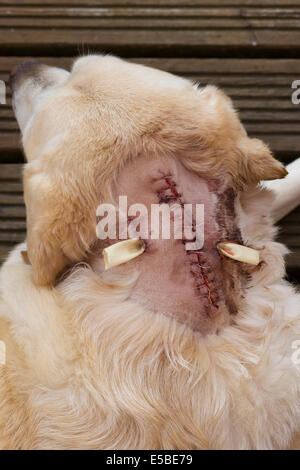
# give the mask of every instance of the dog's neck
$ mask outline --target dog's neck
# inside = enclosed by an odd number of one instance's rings
[[[203,334],[213,333],[233,319],[241,304],[246,278],[239,264],[219,256],[216,246],[221,240],[229,240],[242,243],[240,232],[237,228],[235,212],[235,191],[213,180],[208,181],[189,171],[180,163],[172,159],[152,160],[142,157],[137,161],[127,165],[119,174],[115,192],[115,200],[119,202],[119,196],[127,196],[127,205],[130,209],[127,222],[132,222],[132,204],[143,204],[147,209],[148,237],[141,235],[146,247],[143,255],[123,265],[114,268],[108,273],[103,273],[103,262],[98,253],[91,262],[95,270],[101,272],[102,276],[112,279],[122,278],[134,270],[138,272],[137,282],[131,292],[131,299],[151,311],[169,316]],[[171,207],[192,207],[190,218],[193,231],[196,237],[187,239],[183,233],[182,239],[175,239],[174,228],[179,213],[170,211],[173,215],[169,239],[164,239],[162,230],[159,231],[159,239],[153,239],[155,228],[151,219],[151,206],[153,205],[166,204]],[[115,238],[98,243],[98,250],[103,248],[120,240],[118,233]],[[203,222],[203,245],[199,244],[198,230]],[[202,219],[197,219],[196,204],[203,207]]]

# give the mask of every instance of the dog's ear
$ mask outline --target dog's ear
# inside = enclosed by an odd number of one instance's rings
[[[215,153],[221,155],[220,164],[220,168],[221,174],[229,170],[234,183],[241,188],[256,184],[262,180],[270,180],[282,178],[287,174],[285,167],[273,157],[271,152],[268,147],[261,140],[248,137],[230,98],[217,88],[213,86],[208,86],[200,91],[201,108],[205,110],[206,117],[204,121],[208,123],[203,133],[202,140],[210,139],[207,146],[215,147]]]
[[[287,174],[287,171],[284,166],[277,160],[273,156],[267,145],[264,144],[261,140],[244,136],[238,140],[237,148],[237,152],[240,158],[238,158],[238,165],[237,169],[238,173],[238,178],[242,186],[246,186],[256,184],[263,180],[271,180],[284,178]]]
[[[93,217],[97,210],[93,211],[94,201],[89,200],[88,188],[81,188],[78,179],[72,178],[72,174],[53,174],[38,161],[34,161],[26,165],[24,172],[24,193],[27,215],[27,253],[29,261],[33,268],[34,282],[38,285],[50,285],[54,283],[57,276],[64,268],[70,264],[83,259],[89,246],[95,238],[95,221]]]

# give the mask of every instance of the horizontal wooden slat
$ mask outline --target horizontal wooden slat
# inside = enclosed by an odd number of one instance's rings
[[[104,7],[100,8],[66,7],[4,7],[0,7],[0,27],[5,28],[17,27],[22,28],[71,28],[71,30],[92,28],[105,29],[148,29],[165,28],[196,29],[203,30],[210,28],[221,29],[286,29],[298,29],[300,21],[300,8],[275,8],[271,9],[257,8],[193,8],[180,7],[166,8],[145,7],[133,8],[129,6],[125,8],[110,8]]]
[[[215,49],[227,47],[237,49],[237,44],[241,48],[270,49],[276,48],[286,52],[292,46],[300,48],[300,29],[290,30],[250,30],[246,29],[236,30],[218,29],[214,31],[209,29],[201,30],[186,30],[178,29],[174,30],[166,29],[161,30],[157,28],[153,30],[139,29],[126,30],[118,29],[82,29],[78,30],[65,28],[61,29],[43,29],[38,27],[33,29],[20,28],[0,28],[1,41],[0,50],[6,50],[10,48],[18,47],[28,51],[32,49],[39,50],[48,50],[53,54],[56,47],[64,46],[69,50],[80,51],[80,43],[86,48],[96,48],[100,50],[119,50],[126,47],[132,50],[156,50],[163,47],[167,49],[171,47],[174,51],[178,48],[183,48],[188,44],[199,52],[211,48]]]
[[[280,7],[276,6],[265,8],[262,6],[248,6],[245,4],[237,6],[233,5],[225,5],[220,2],[218,6],[207,3],[198,4],[193,6],[179,3],[175,6],[168,6],[166,3],[160,6],[150,5],[146,6],[141,3],[135,7],[128,2],[125,8],[119,5],[111,6],[100,4],[91,8],[84,5],[63,5],[62,1],[55,5],[45,5],[45,2],[36,6],[28,4],[27,6],[19,3],[12,5],[5,5],[6,1],[0,4],[0,12],[2,16],[17,18],[28,17],[37,17],[41,18],[45,17],[78,18],[129,18],[133,17],[140,18],[162,18],[166,17],[181,18],[226,18],[233,19],[254,18],[259,19],[272,18],[276,20],[287,18],[299,19],[299,4],[293,6],[282,3]]]
[[[8,205],[6,206],[12,205],[17,206],[15,205],[20,205],[24,204],[23,194],[21,193],[10,193],[6,192],[6,187],[5,189],[6,184],[2,184],[2,188],[0,190],[0,207],[3,205]],[[4,191],[5,191],[5,192],[1,192]]]
[[[15,182],[19,184],[21,184],[22,173],[23,169],[23,165],[19,164],[1,164],[0,167],[0,190],[4,191],[4,184],[8,184],[5,182],[9,181],[9,185],[11,182]]]
[[[5,130],[1,131],[0,132],[0,158],[4,153],[8,151],[8,152],[21,150],[21,138],[19,132],[13,131],[15,132],[8,132],[6,128]]]
[[[138,59],[131,59],[136,62],[155,67],[180,75],[198,82],[202,86],[209,84],[214,84],[220,87],[231,96],[250,135],[257,136],[266,141],[274,152],[287,153],[291,152],[294,154],[300,150],[300,105],[293,105],[291,99],[292,90],[291,85],[293,81],[300,78],[300,61],[291,59],[182,59]],[[0,106],[0,157],[7,152],[16,152],[21,148],[19,135],[11,107],[11,93],[7,84],[7,104]],[[17,57],[0,57],[0,78],[8,83],[8,76],[12,68],[27,58]],[[40,61],[47,64],[70,69],[74,58],[39,58]]]
[[[26,214],[25,208],[24,205],[15,206],[7,205],[2,205],[4,206],[0,206],[0,220],[3,216],[3,218],[25,218]]]
[[[0,230],[0,244],[1,242],[6,243],[19,243],[25,241],[26,237],[26,232],[24,231],[10,231]],[[1,225],[1,221],[0,223]]]
[[[104,7],[109,6],[126,6],[124,7],[133,6],[154,6],[158,7],[175,6],[183,6],[188,7],[203,6],[201,7],[210,6],[224,6],[257,7],[261,7],[262,3],[262,0],[222,0],[222,4],[219,0],[43,0],[43,5],[54,5],[58,6],[62,4],[76,6],[100,6]],[[264,7],[297,6],[299,5],[299,0],[263,0]],[[2,0],[1,4],[13,6],[40,5],[42,0]]]
[[[29,51],[33,48],[54,50],[57,46],[71,47],[77,49],[78,45],[83,44],[87,47],[95,47],[106,50],[112,48],[120,48],[120,46],[134,48],[138,45],[140,48],[144,48],[173,47],[183,47],[187,44],[198,48],[227,46],[234,47],[238,44],[245,48],[257,45],[257,39],[253,39],[250,33],[246,30],[218,30],[217,35],[215,31],[205,30],[200,32],[196,30],[161,30],[157,29],[152,31],[136,29],[130,30],[102,29],[100,35],[97,30],[89,29],[83,29],[79,30],[63,28],[64,29],[43,29],[37,27],[33,29],[19,28],[0,28],[1,41],[0,49],[18,47]],[[300,43],[300,31],[278,31],[276,35],[271,31],[260,31],[259,44],[273,48],[275,39],[281,43],[281,48],[286,48],[290,46],[293,40],[295,45]]]
[[[213,19],[199,18],[179,18],[166,15],[166,18],[137,18],[133,15],[128,18],[115,18],[111,19],[103,18],[86,18],[69,16],[64,18],[52,16],[49,18],[45,12],[46,18],[37,16],[7,17],[0,17],[0,29],[4,31],[11,28],[20,28],[44,31],[48,28],[63,29],[68,29],[74,31],[91,29],[95,29],[100,32],[103,30],[116,29],[127,31],[130,29],[137,30],[141,29],[154,31],[158,29],[167,29],[195,30],[200,31],[213,28],[217,31],[221,29],[228,30],[239,30],[251,27],[255,30],[297,30],[300,25],[300,19],[295,19],[287,17],[283,19],[236,19],[229,19],[217,18]],[[187,13],[193,14],[192,11]]]
[[[25,6],[19,3],[9,6],[0,3],[0,13],[8,17],[55,17],[110,18],[128,18],[132,17],[143,18],[148,17],[153,18],[157,17],[161,18],[168,17],[185,18],[183,17],[195,18],[193,17],[203,18],[207,17],[212,18],[273,18],[277,19],[288,18],[299,18],[299,4],[296,6],[288,6],[283,4],[279,7],[264,8],[263,6],[257,7],[250,7],[246,5],[241,9],[240,6],[229,5],[225,6],[220,2],[218,6],[206,4],[190,6],[179,4],[171,7],[165,4],[159,7],[153,6],[146,6],[141,4],[134,7],[128,2],[126,7],[98,5],[93,8],[84,6],[62,6],[62,1],[57,5],[47,5],[43,2],[36,6],[29,5]]]
[[[300,5],[292,0],[261,4],[248,1],[216,2],[187,1],[175,2],[135,2],[85,2],[43,2],[41,7],[38,2],[10,2],[5,1],[0,4],[0,29],[1,39],[0,48],[20,47],[24,50],[47,48],[53,50],[58,45],[75,49],[79,44],[104,49],[129,48],[134,49],[153,48],[153,50],[173,48],[193,47],[200,51],[204,51],[208,48],[246,48],[250,50],[283,50],[300,47]]]
[[[5,189],[5,193],[11,194],[12,193],[22,193],[22,184],[18,182],[14,182],[6,181],[4,191]],[[0,192],[1,190],[1,179],[0,181]],[[0,167],[0,172],[1,170],[1,165]],[[0,193],[1,195],[1,191]]]
[[[9,219],[1,218],[0,221],[0,232],[1,230],[8,231],[20,231],[20,230],[24,232],[26,231],[26,223],[25,219]]]

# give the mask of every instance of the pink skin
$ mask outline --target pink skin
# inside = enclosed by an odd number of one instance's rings
[[[129,262],[113,269],[121,273],[128,271],[129,266],[137,269],[140,273],[135,287],[132,291],[131,298],[151,311],[173,317],[178,321],[204,334],[215,332],[221,326],[228,322],[229,316],[225,303],[225,297],[220,256],[215,245],[220,241],[215,211],[217,198],[215,193],[211,191],[208,182],[194,173],[187,170],[184,166],[174,159],[152,159],[142,158],[126,166],[121,172],[117,181],[116,201],[120,195],[126,195],[128,199],[128,208],[131,204],[142,203],[147,207],[149,216],[148,222],[150,226],[151,203],[204,204],[204,244],[202,249],[198,250],[186,251],[186,240],[174,239],[173,228],[171,223],[171,240],[162,240],[145,239],[146,247],[144,254]],[[111,240],[105,245],[114,243],[118,240]]]

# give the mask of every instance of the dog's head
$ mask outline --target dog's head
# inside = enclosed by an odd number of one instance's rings
[[[141,202],[148,205],[154,202],[202,202],[207,206],[204,252],[207,259],[200,260],[193,252],[193,277],[203,282],[196,288],[210,299],[206,301],[217,305],[219,294],[209,290],[209,283],[222,284],[221,278],[216,280],[204,275],[200,268],[219,270],[219,259],[214,251],[216,242],[224,238],[239,241],[240,233],[235,223],[234,202],[237,193],[254,186],[260,181],[285,177],[286,172],[283,166],[273,158],[269,150],[260,140],[249,138],[240,122],[229,98],[213,86],[199,88],[189,81],[170,74],[108,56],[87,56],[76,61],[71,72],[34,62],[23,63],[12,76],[13,100],[14,109],[22,134],[24,150],[28,161],[24,173],[24,184],[28,223],[28,257],[33,267],[35,282],[40,285],[51,284],[66,266],[85,258],[96,238],[96,209],[99,203],[115,201],[118,195],[127,194],[130,203]],[[170,264],[168,273],[173,285],[167,293],[171,298],[178,287],[185,284],[185,274]],[[160,258],[171,249],[164,245]],[[152,272],[155,267],[149,258],[147,264]],[[182,255],[174,249],[179,263]],[[151,283],[150,273],[144,283]],[[226,304],[235,309],[227,297]],[[150,258],[151,242],[147,253]],[[152,250],[161,251],[156,245]],[[166,257],[164,264],[169,265]]]

